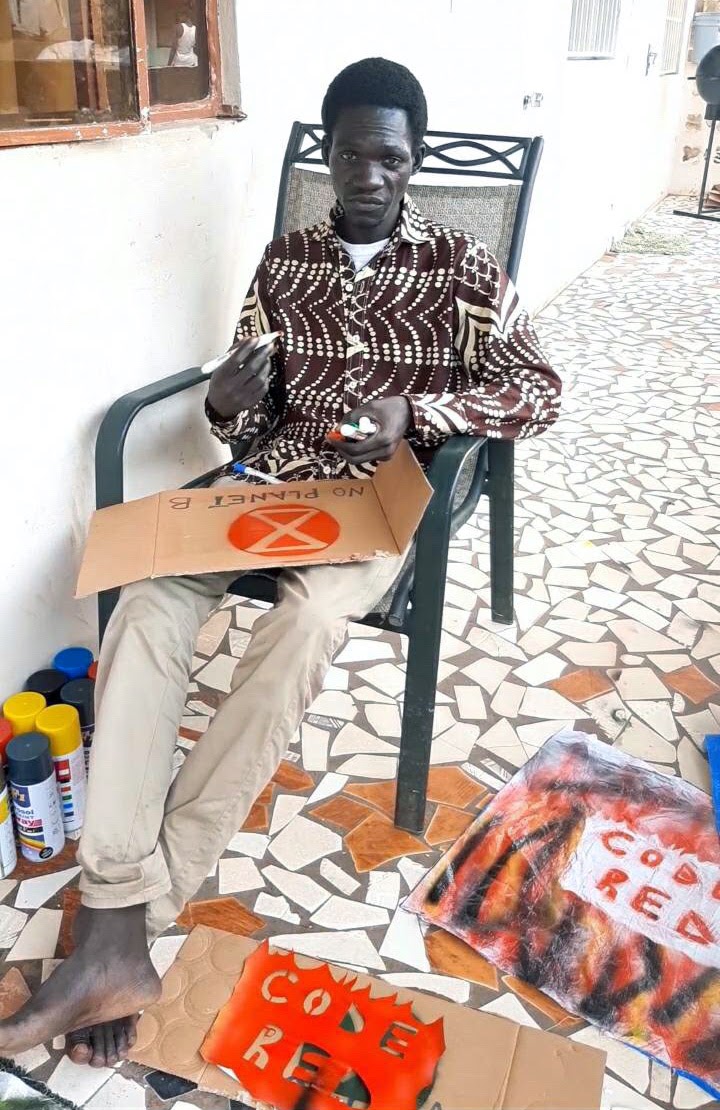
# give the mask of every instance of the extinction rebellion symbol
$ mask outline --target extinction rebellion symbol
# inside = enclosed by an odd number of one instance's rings
[[[228,540],[235,547],[249,553],[270,558],[278,556],[310,556],[330,546],[339,538],[340,527],[336,519],[325,511],[301,506],[278,506],[259,508],[243,514],[232,523],[228,531]]]

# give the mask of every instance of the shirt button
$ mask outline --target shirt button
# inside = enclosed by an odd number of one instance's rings
[[[345,288],[347,292],[352,292],[354,287],[354,283],[350,281],[346,283]]]

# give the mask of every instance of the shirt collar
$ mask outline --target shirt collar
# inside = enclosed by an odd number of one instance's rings
[[[400,217],[392,234],[388,248],[394,247],[401,240],[411,244],[426,242],[431,238],[429,227],[429,222],[422,214],[411,198],[406,193],[402,203]],[[336,234],[336,224],[343,212],[341,203],[337,200],[327,219],[317,227],[317,238],[324,239]]]

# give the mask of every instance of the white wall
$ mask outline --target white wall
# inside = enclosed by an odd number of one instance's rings
[[[622,55],[615,63],[569,63],[564,59],[571,0],[366,0],[362,7],[345,0],[237,0],[244,122],[180,126],[150,135],[92,144],[0,151],[0,210],[5,221],[0,279],[3,423],[0,436],[1,510],[6,535],[0,547],[2,653],[0,657],[0,698],[68,641],[94,644],[94,603],[71,600],[82,537],[93,500],[92,450],[99,419],[111,401],[124,392],[213,355],[227,343],[241,297],[272,224],[280,161],[290,123],[296,118],[316,121],[324,88],[341,65],[377,52],[410,65],[426,87],[433,128],[546,134],[547,148],[535,199],[521,282],[527,300],[536,307],[602,253],[612,236],[665,190],[670,162],[679,79],[644,77],[646,38],[657,33],[657,0],[625,0]],[[139,419],[129,442],[128,494],[179,484],[215,461],[220,453],[205,432],[200,390]],[[523,93],[543,92],[543,108],[523,112]]]

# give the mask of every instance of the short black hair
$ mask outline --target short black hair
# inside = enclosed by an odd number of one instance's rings
[[[342,110],[349,107],[372,106],[400,109],[406,112],[415,149],[422,143],[427,127],[427,102],[422,88],[416,77],[405,66],[380,57],[372,57],[361,60],[346,67],[331,82],[324,98],[321,113],[323,126],[329,139]]]

